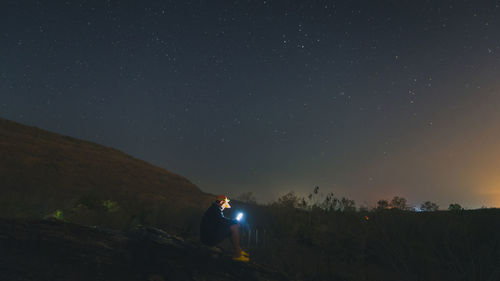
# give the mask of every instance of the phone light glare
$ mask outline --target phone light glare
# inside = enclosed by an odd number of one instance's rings
[[[237,221],[240,221],[242,219],[243,215],[243,213],[238,213],[237,217],[236,218]]]

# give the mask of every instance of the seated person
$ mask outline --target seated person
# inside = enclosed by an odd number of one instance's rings
[[[229,199],[224,195],[219,195],[216,200],[207,210],[203,216],[200,227],[200,237],[203,244],[210,246],[215,246],[227,238],[231,238],[234,252],[233,256],[233,260],[247,262],[249,261],[248,254],[241,249],[239,242],[239,233],[240,225],[238,221],[224,217],[223,212],[224,208],[232,208],[229,204]]]

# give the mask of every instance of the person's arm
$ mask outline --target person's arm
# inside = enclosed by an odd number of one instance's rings
[[[229,226],[240,223],[237,220],[228,218],[224,216],[222,212],[220,212],[220,215],[218,217],[218,222],[221,224]]]

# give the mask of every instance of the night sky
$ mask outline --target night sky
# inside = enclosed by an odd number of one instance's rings
[[[377,199],[404,196],[413,205],[429,199],[444,208],[455,201],[468,208],[500,205],[500,1],[129,1],[8,1],[0,1],[0,117],[112,147],[187,177],[204,191],[235,196],[251,190],[260,202],[267,202],[290,190],[304,195],[320,185],[320,191],[353,198],[360,205],[374,206]]]

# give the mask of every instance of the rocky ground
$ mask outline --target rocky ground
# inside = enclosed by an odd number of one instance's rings
[[[125,232],[114,231],[89,227],[58,221],[25,221],[0,219],[0,280],[18,281],[39,280],[66,280],[147,280],[151,281],[172,280],[287,280],[285,275],[269,268],[253,263],[234,262],[228,253],[216,252],[193,241],[186,241],[181,238],[170,235],[159,229],[144,227],[137,227]]]

